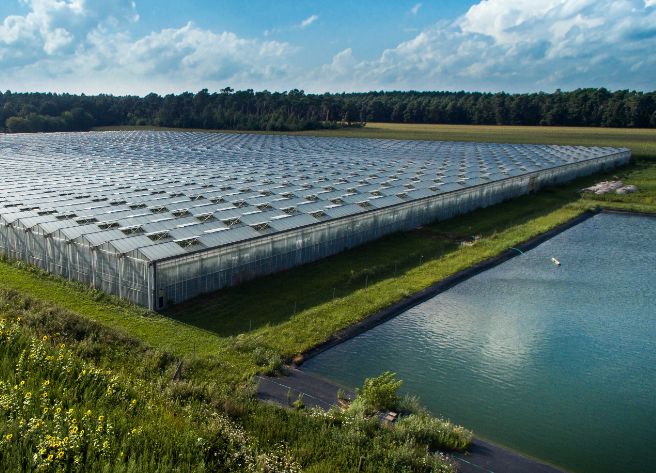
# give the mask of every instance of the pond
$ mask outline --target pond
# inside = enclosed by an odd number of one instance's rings
[[[348,386],[359,386],[364,379],[392,369],[404,381],[403,390],[417,395],[430,410],[474,430],[475,435],[574,472],[643,472],[649,470],[656,440],[656,218],[601,213],[569,229],[524,254],[477,275],[392,319],[307,361],[303,369]],[[552,256],[561,261],[561,267],[552,263]]]

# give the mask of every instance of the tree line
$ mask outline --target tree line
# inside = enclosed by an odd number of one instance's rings
[[[428,92],[406,91],[327,94],[309,94],[297,89],[286,92],[255,91],[251,89],[239,91],[227,87],[211,94],[207,89],[194,93],[187,92],[162,96],[152,93],[144,97],[128,96],[0,92],[0,123],[7,132],[82,131],[99,126],[138,125],[183,128],[289,131],[362,125],[366,122],[429,123],[454,124],[576,126],[641,128],[656,127],[656,93],[624,90],[610,91],[605,88],[519,94],[466,92]]]

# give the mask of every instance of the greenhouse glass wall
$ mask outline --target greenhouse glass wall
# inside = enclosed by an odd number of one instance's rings
[[[0,144],[0,253],[156,310],[205,293],[316,260],[389,234],[484,207],[551,185],[629,162],[630,150],[619,148],[417,141],[183,132],[95,132],[27,135],[4,135]]]

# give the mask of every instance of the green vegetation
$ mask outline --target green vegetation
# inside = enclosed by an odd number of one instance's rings
[[[377,377],[365,379],[362,388],[358,388],[356,402],[361,402],[365,410],[371,412],[386,410],[393,410],[398,408],[399,402],[398,390],[403,382],[396,379],[396,374],[389,371],[387,371]]]
[[[465,429],[463,427],[454,425],[448,421],[434,417],[424,410],[421,410],[401,417],[397,422],[395,426],[395,433],[399,439],[403,440],[410,439],[415,439],[415,441],[428,445],[430,449],[441,449],[448,445],[449,450],[464,451],[469,447],[473,437],[472,432]]]
[[[195,93],[170,94],[163,97],[153,93],[143,97],[128,96],[118,97],[104,95],[94,96],[42,93],[0,93],[0,126],[5,125],[10,132],[64,131],[85,130],[93,126],[147,126],[214,129],[277,131],[315,130],[359,126],[366,122],[421,124],[434,123],[469,125],[581,126],[635,128],[656,128],[656,93],[623,90],[612,92],[605,89],[579,89],[569,92],[519,94],[463,92],[378,92],[339,94],[308,94],[296,89],[285,92],[243,90],[239,92],[227,87],[218,92],[210,93],[207,88]]]
[[[210,386],[193,386],[187,383],[170,381],[177,364],[170,355],[147,347],[138,340],[103,327],[47,303],[26,298],[14,291],[0,290],[0,452],[4,471],[218,471],[298,471],[298,467],[282,447],[261,446],[236,423],[206,401],[221,398]]]
[[[75,471],[75,458],[118,471],[188,470],[197,471],[216,468],[234,469],[225,456],[244,458],[256,470],[280,471],[266,465],[299,465],[308,471],[450,471],[450,465],[441,455],[426,455],[426,448],[464,449],[472,434],[443,420],[433,418],[414,403],[403,397],[397,407],[403,415],[394,429],[383,428],[355,404],[346,411],[291,410],[256,402],[251,398],[253,374],[278,370],[282,358],[294,357],[371,314],[458,271],[501,252],[595,207],[656,212],[656,133],[647,130],[529,129],[506,127],[376,126],[355,130],[334,130],[331,134],[394,138],[538,141],[631,147],[638,159],[631,165],[604,176],[595,176],[412,231],[391,236],[330,258],[193,300],[159,315],[18,262],[0,261],[0,317],[5,319],[0,349],[0,426],[2,462],[15,470],[37,465],[44,447],[52,465],[62,449],[67,470]],[[578,194],[579,189],[614,174],[641,189],[637,194],[596,196]],[[65,448],[62,435],[70,431],[73,414],[79,423],[90,408],[84,436]],[[24,406],[26,392],[41,393],[45,380],[49,382],[48,400]],[[112,427],[110,436],[105,422],[101,438],[89,434],[101,415]],[[482,237],[472,246],[459,245],[474,234]],[[218,454],[208,459],[202,452],[205,447]],[[82,373],[98,373],[92,383]],[[38,421],[40,430],[27,431]],[[132,399],[141,408],[131,411]],[[24,359],[46,360],[27,364]],[[112,385],[112,394],[107,398],[107,387]],[[135,427],[140,436],[130,436]]]
[[[297,410],[287,410],[254,401],[251,383],[233,385],[205,376],[207,361],[202,359],[181,359],[146,345],[141,341],[49,303],[26,297],[17,291],[0,289],[0,454],[6,471],[208,471],[297,472],[301,466],[307,471],[425,471],[450,472],[453,468],[443,455],[425,454],[428,443],[385,429],[372,419],[355,417],[336,411],[329,414],[320,411],[302,412],[302,397],[296,400]],[[213,367],[212,377],[220,376],[220,367]]]

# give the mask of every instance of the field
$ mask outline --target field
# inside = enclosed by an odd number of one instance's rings
[[[487,127],[369,124],[366,128],[328,131],[315,134],[400,139],[440,139],[624,146],[632,149],[636,158],[631,165],[614,173],[626,182],[638,185],[640,192],[632,195],[580,196],[578,189],[612,175],[594,176],[419,229],[394,235],[328,259],[202,297],[174,307],[162,316],[15,262],[0,261],[0,316],[15,324],[22,338],[13,345],[3,345],[3,364],[0,379],[9,384],[20,384],[15,368],[23,351],[46,336],[57,343],[46,342],[43,350],[56,350],[59,343],[71,344],[75,363],[105,370],[111,367],[120,373],[127,399],[134,395],[138,403],[152,402],[154,411],[170,410],[176,415],[164,419],[182,429],[210,412],[231,417],[236,426],[220,418],[211,432],[201,431],[199,438],[235,430],[253,440],[254,450],[226,440],[235,455],[242,455],[258,469],[272,456],[281,463],[297,464],[310,471],[356,471],[361,457],[368,458],[361,466],[366,472],[405,467],[420,471],[419,464],[426,461],[421,445],[401,441],[388,432],[368,424],[347,427],[342,420],[320,418],[256,403],[249,398],[253,374],[275,370],[282,358],[290,358],[329,338],[337,331],[445,277],[541,233],[592,208],[603,207],[656,213],[656,130]],[[115,436],[113,455],[132,448],[127,434],[132,426],[125,424]],[[168,447],[172,458],[179,454],[181,459],[195,448],[180,432],[180,454],[173,445]],[[101,402],[93,392],[82,391],[72,410]],[[154,417],[144,416],[134,422],[145,427],[151,441],[163,434],[152,425]],[[0,418],[0,434],[18,437],[21,429]],[[174,462],[157,466],[202,471],[206,465]],[[149,460],[135,456],[133,463],[121,463],[126,471],[145,466]],[[44,382],[45,371],[33,370],[27,382],[37,385]],[[37,440],[30,440],[8,456],[16,460]],[[472,247],[459,244],[475,235],[481,237]],[[69,379],[63,373],[58,385],[62,390]],[[172,379],[181,361],[180,381]],[[77,332],[67,328],[71,325],[84,327]],[[15,322],[20,316],[31,323]],[[11,448],[5,441],[0,451]]]

